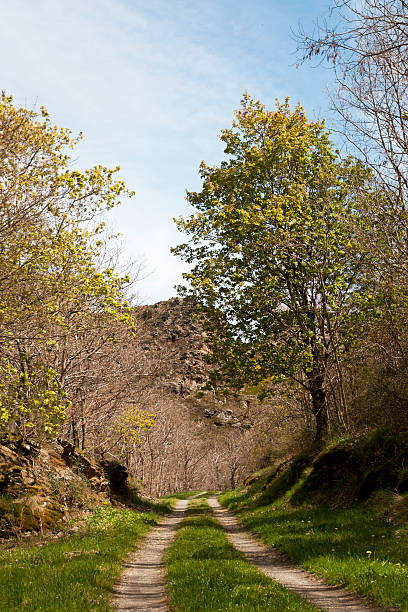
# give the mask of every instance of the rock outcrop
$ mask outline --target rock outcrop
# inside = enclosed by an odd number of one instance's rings
[[[32,531],[54,531],[62,527],[65,518],[73,515],[88,507],[108,500],[110,492],[109,482],[102,467],[86,453],[65,442],[44,445],[43,447],[30,443],[17,436],[11,438],[3,435],[0,445],[0,538]]]
[[[182,397],[186,397],[203,389],[208,382],[211,366],[204,358],[210,352],[206,343],[207,333],[201,320],[193,314],[192,307],[186,301],[179,298],[173,298],[155,304],[138,308],[138,312],[146,324],[146,337],[144,345],[145,350],[150,351],[158,350],[165,353],[168,367],[164,384],[169,391]]]
[[[166,391],[177,396],[189,406],[195,414],[217,427],[227,426],[245,429],[252,426],[248,414],[249,398],[245,396],[219,398],[214,392],[207,389],[213,365],[208,360],[210,349],[207,342],[208,336],[204,321],[194,313],[190,303],[180,298],[173,298],[152,305],[140,307],[136,310],[146,326],[144,349],[151,352],[156,351],[165,356],[166,366],[162,384]]]

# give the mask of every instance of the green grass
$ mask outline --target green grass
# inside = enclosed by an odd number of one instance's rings
[[[196,490],[192,490],[194,491],[184,491],[167,495],[160,498],[161,500],[165,501],[169,499],[173,499],[178,500],[188,499],[188,498],[198,494],[202,492]]]
[[[110,608],[111,588],[121,571],[124,557],[134,547],[134,543],[154,525],[159,518],[157,514],[138,513],[131,510],[103,506],[98,508],[88,520],[87,528],[84,533],[65,537],[41,546],[27,546],[0,552],[0,611],[15,612],[108,612]]]
[[[314,606],[302,600],[262,574],[249,563],[245,561],[227,539],[221,527],[212,516],[212,512],[204,499],[192,500],[187,510],[188,516],[182,523],[175,541],[166,554],[167,572],[167,585],[171,608],[180,612],[253,612],[257,611],[292,612],[316,611]]]
[[[174,504],[178,498],[176,495],[170,495],[162,498],[158,501],[154,501],[140,495],[139,491],[130,489],[127,498],[123,500],[126,504],[131,506],[134,505],[137,510],[142,510],[148,512],[154,512],[160,514],[166,514],[171,512]]]
[[[286,507],[280,502],[269,505],[259,505],[259,487],[245,492],[228,492],[220,496],[220,503],[238,512],[243,525],[268,544],[277,547],[284,552],[296,563],[324,578],[330,583],[342,585],[367,597],[376,605],[397,607],[408,611],[408,554],[407,529],[403,522],[392,519],[385,509],[384,501],[378,495],[378,503],[360,505],[347,509],[310,508],[304,507],[296,508]],[[389,503],[392,494],[384,494]]]
[[[201,514],[205,515],[212,514],[211,508],[209,506],[206,498],[201,497],[194,499],[189,501],[186,511],[187,516],[192,515],[196,515],[196,516]]]

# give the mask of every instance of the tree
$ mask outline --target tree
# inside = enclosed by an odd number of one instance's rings
[[[372,167],[381,197],[370,202],[369,213],[376,232],[368,232],[368,250],[376,249],[378,256],[379,280],[384,276],[399,276],[398,282],[403,281],[407,286],[408,278],[407,255],[408,195],[408,3],[403,0],[364,0],[356,4],[350,0],[335,0],[333,4],[332,25],[324,22],[312,36],[300,31],[298,36],[299,50],[302,60],[316,58],[327,59],[334,71],[336,84],[331,96],[332,104],[340,123],[340,130],[365,162]]]
[[[408,106],[408,3],[403,0],[363,0],[357,3],[347,0],[334,0],[330,22],[325,22],[311,35],[300,31],[298,37],[298,49],[301,60],[319,58],[328,60],[335,73],[336,85],[331,97],[333,106],[342,122],[343,133],[368,163],[374,168],[383,188],[394,203],[406,201],[408,190],[407,158],[408,152],[407,112]]]
[[[335,85],[331,94],[332,104],[339,129],[345,140],[372,169],[378,197],[365,200],[367,222],[361,242],[362,247],[375,264],[370,273],[372,290],[381,322],[365,335],[372,338],[369,355],[373,370],[370,378],[376,377],[375,371],[383,372],[382,389],[386,389],[387,367],[392,369],[396,379],[404,379],[407,347],[404,343],[408,309],[408,245],[407,240],[408,220],[408,3],[404,0],[363,0],[359,3],[348,0],[334,0],[330,22],[322,22],[312,35],[300,31],[298,38],[300,60],[326,59],[335,73]],[[382,391],[373,402],[382,407],[385,395]],[[390,393],[388,404],[395,404],[395,393]],[[377,364],[372,362],[373,354],[377,354]],[[378,335],[382,336],[381,342],[377,342]]]
[[[213,168],[202,162],[200,169],[203,186],[201,192],[188,192],[187,200],[198,211],[187,219],[180,218],[176,222],[179,230],[191,236],[190,242],[178,246],[173,251],[194,267],[183,276],[189,283],[188,287],[180,288],[183,295],[190,296],[204,309],[211,329],[214,358],[220,365],[225,383],[239,388],[249,384],[258,386],[261,396],[273,393],[273,383],[287,380],[300,384],[309,394],[316,427],[316,438],[319,442],[326,436],[328,427],[325,381],[328,367],[338,359],[359,297],[359,282],[363,267],[349,220],[358,216],[356,196],[370,176],[362,164],[350,157],[342,162],[330,142],[323,123],[308,121],[301,106],[292,111],[287,101],[272,112],[245,94],[232,127],[221,134],[228,160]]]
[[[11,98],[2,93],[0,100],[0,426],[27,435],[30,430],[39,436],[41,430],[51,434],[64,418],[66,409],[70,402],[69,387],[66,380],[67,364],[73,365],[73,339],[97,327],[100,335],[112,336],[106,329],[117,322],[131,326],[130,311],[125,299],[128,279],[118,276],[112,269],[101,266],[98,257],[104,246],[100,239],[101,227],[96,221],[97,215],[118,203],[119,195],[129,193],[122,182],[114,180],[114,170],[99,166],[80,172],[72,169],[68,153],[79,141],[67,130],[52,126],[45,108],[39,113],[15,106]]]

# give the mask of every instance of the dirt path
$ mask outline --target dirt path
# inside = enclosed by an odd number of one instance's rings
[[[278,551],[259,542],[245,531],[232,513],[221,506],[214,495],[208,499],[216,518],[224,528],[231,543],[243,554],[244,558],[258,568],[262,573],[278,582],[301,597],[313,603],[318,609],[333,612],[385,612],[384,608],[372,608],[365,606],[363,602],[340,587],[331,586],[284,560]],[[179,500],[176,504],[174,512],[165,518],[155,527],[148,534],[138,550],[130,554],[126,562],[120,581],[114,590],[114,597],[112,601],[112,609],[121,612],[154,612],[169,612],[165,588],[165,576],[163,560],[163,554],[174,538],[176,527],[183,518],[189,500]]]
[[[121,612],[139,611],[154,611],[167,612],[168,608],[165,590],[165,582],[163,560],[163,553],[172,541],[175,535],[175,528],[184,517],[184,512],[189,500],[179,500],[176,504],[174,512],[166,517],[155,527],[148,534],[138,550],[130,554],[125,564],[125,568],[119,583],[114,590],[114,597],[112,601],[112,609]]]
[[[215,497],[210,497],[208,501],[214,511],[216,519],[220,522],[232,544],[242,553],[246,560],[252,563],[264,574],[280,583],[289,590],[312,603],[319,609],[334,612],[384,612],[384,608],[372,608],[365,606],[363,602],[340,587],[331,586],[284,560],[277,550],[258,542],[244,530],[233,514],[221,506]]]

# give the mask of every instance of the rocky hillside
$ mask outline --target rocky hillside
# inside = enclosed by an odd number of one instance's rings
[[[173,298],[155,304],[138,308],[138,312],[147,325],[147,332],[144,346],[145,350],[152,351],[158,349],[165,352],[168,365],[165,385],[172,392],[182,397],[189,396],[203,389],[208,381],[210,366],[204,358],[209,352],[206,342],[207,335],[201,320],[193,315],[191,306],[183,300],[178,298]]]
[[[193,412],[199,417],[207,419],[216,426],[230,426],[234,428],[248,428],[251,424],[248,407],[253,399],[246,396],[218,398],[215,393],[206,389],[212,367],[208,360],[210,350],[207,343],[208,336],[203,320],[193,313],[191,304],[179,298],[173,298],[152,305],[140,307],[136,310],[146,325],[144,349],[151,352],[158,351],[165,356],[166,363],[163,384],[165,390],[176,395],[183,401],[189,404]]]
[[[27,532],[38,531],[42,533],[61,528],[67,519],[79,516],[95,505],[109,501],[112,491],[124,485],[127,473],[116,464],[101,465],[84,452],[63,441],[48,443],[41,447],[17,437],[11,438],[3,435],[0,442],[0,537],[20,536]]]

